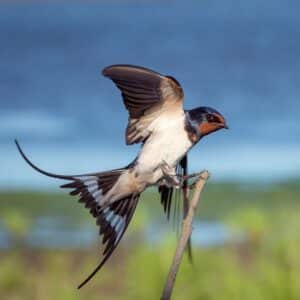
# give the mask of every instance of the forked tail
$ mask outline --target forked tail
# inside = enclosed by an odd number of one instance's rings
[[[80,288],[86,284],[101,268],[109,258],[119,243],[129,224],[133,215],[139,199],[139,193],[125,194],[123,197],[121,191],[117,201],[111,202],[109,200],[108,193],[117,186],[120,176],[124,174],[128,168],[118,169],[104,172],[75,175],[61,175],[48,172],[41,169],[32,163],[24,153],[17,141],[15,142],[21,155],[28,164],[35,170],[40,173],[49,177],[66,180],[70,181],[60,187],[65,188],[72,188],[70,195],[78,195],[79,199],[96,219],[96,223],[100,228],[99,233],[102,237],[102,242],[104,246],[103,257],[96,269],[77,287]]]

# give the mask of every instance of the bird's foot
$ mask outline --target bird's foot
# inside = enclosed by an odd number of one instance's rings
[[[193,189],[198,179],[202,177],[202,174],[206,171],[202,171],[198,173],[193,173],[188,175],[176,174],[175,168],[171,167],[166,161],[163,161],[158,168],[161,168],[163,175],[162,184],[169,186],[167,187],[172,187],[178,189],[180,189],[187,185],[188,189]],[[193,182],[186,185],[186,182],[190,180],[190,179],[194,179]]]
[[[196,183],[199,178],[202,178],[202,174],[207,171],[203,170],[205,171],[198,172],[200,173],[193,173],[188,175],[182,176],[181,177],[181,181],[183,186],[183,182],[187,181],[191,179],[194,179],[192,183],[188,184],[188,188],[191,189],[193,189],[195,187]]]
[[[172,167],[165,161],[164,160],[160,166],[161,169],[163,174],[163,183],[169,187],[180,188],[181,188],[181,178],[176,174],[175,170],[176,169]]]

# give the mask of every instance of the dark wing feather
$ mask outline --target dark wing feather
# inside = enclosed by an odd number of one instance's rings
[[[172,77],[162,75],[152,70],[141,67],[129,65],[114,65],[105,68],[102,72],[103,75],[111,79],[116,85],[120,89],[125,106],[129,113],[129,120],[126,132],[126,143],[129,144],[144,142],[151,132],[148,128],[152,121],[158,117],[162,112],[174,109],[182,109],[182,104],[184,95],[183,90],[177,80]]]
[[[113,65],[105,68],[102,72],[103,75],[111,79],[121,91],[124,103],[129,112],[130,118],[138,118],[143,116],[145,112],[157,105],[169,100],[171,100],[167,98],[171,97],[177,101],[183,101],[183,91],[177,80],[169,76],[164,76],[152,70],[137,66],[129,65]]]
[[[181,218],[185,218],[188,212],[189,206],[189,191],[188,184],[187,180],[184,180],[182,186],[181,194],[177,188],[174,192],[174,188],[171,188],[164,185],[159,186],[159,190],[161,197],[161,201],[168,220],[169,220],[172,203],[173,201],[173,222],[178,229],[179,222]],[[181,176],[187,176],[188,172],[188,159],[186,154],[178,164],[175,172]],[[192,250],[191,239],[189,238],[187,249],[188,253],[189,259],[192,263]],[[183,213],[181,216],[180,210],[181,198],[183,201]]]
[[[169,219],[172,206],[172,201],[175,201],[175,199],[172,199],[177,197],[172,197],[176,194],[176,190],[174,188],[166,186],[167,185],[161,185],[159,186],[159,190],[161,197],[161,204],[163,205],[164,211],[166,214],[168,219]],[[180,176],[185,176],[187,173],[187,155],[182,158],[182,159],[178,164],[176,168],[176,173]],[[187,189],[187,184],[186,179],[183,183],[182,191],[186,191]],[[174,203],[174,212],[176,211],[177,203]]]

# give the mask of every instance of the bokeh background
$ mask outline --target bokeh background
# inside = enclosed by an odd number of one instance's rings
[[[125,238],[109,262],[89,285],[79,292],[75,287],[93,268],[99,260],[101,249],[96,227],[88,212],[72,198],[57,188],[61,183],[38,174],[28,167],[17,152],[13,140],[17,137],[28,156],[42,168],[56,173],[75,174],[110,169],[126,165],[136,156],[139,146],[125,146],[124,137],[127,116],[118,91],[110,81],[101,76],[101,69],[110,64],[122,63],[142,65],[175,77],[185,89],[185,107],[211,106],[222,112],[231,129],[216,133],[203,140],[190,154],[191,172],[207,168],[212,175],[205,189],[194,227],[194,267],[184,260],[174,292],[174,299],[300,299],[300,203],[300,127],[299,123],[300,71],[300,2],[279,0],[227,1],[147,1],[23,1],[0,1],[0,260],[0,299],[158,299],[173,255],[177,234],[166,221],[155,188],[145,193]]]

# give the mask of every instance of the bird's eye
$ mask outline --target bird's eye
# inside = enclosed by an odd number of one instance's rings
[[[208,122],[216,122],[217,123],[219,121],[217,117],[213,115],[208,115],[207,118]]]

